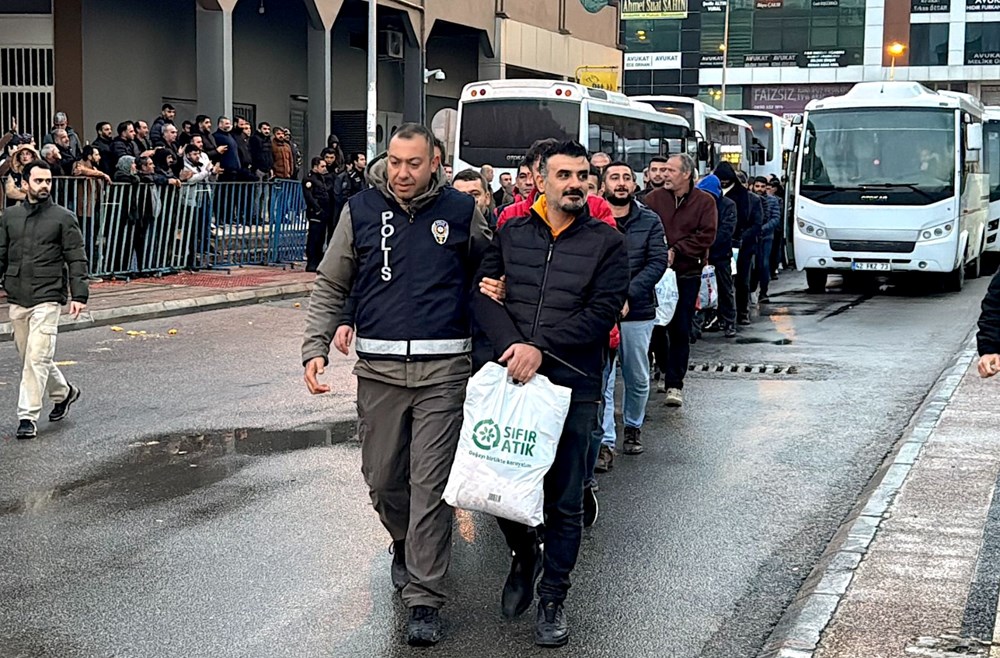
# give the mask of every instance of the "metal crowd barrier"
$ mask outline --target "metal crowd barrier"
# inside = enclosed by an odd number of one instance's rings
[[[101,179],[57,177],[53,184],[53,200],[76,214],[83,232],[91,273],[98,276],[123,276],[174,272],[185,269],[274,264],[303,260],[306,240],[305,206],[300,183],[294,180],[238,183],[209,182],[163,186],[144,183],[104,183]]]

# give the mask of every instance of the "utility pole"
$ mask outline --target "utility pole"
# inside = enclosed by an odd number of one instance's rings
[[[726,106],[726,81],[728,65],[728,40],[729,36],[730,6],[732,0],[726,0],[724,26],[724,38],[723,43],[720,48],[723,58],[722,67],[722,76],[721,91],[722,95],[721,102],[721,110],[725,112]]]
[[[366,149],[368,162],[373,161],[376,156],[377,142],[377,12],[377,0],[368,0],[368,32],[367,55],[367,85],[368,83],[366,122],[367,126],[367,144]]]

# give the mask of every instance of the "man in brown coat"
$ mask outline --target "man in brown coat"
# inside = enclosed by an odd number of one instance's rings
[[[272,140],[273,166],[274,177],[280,179],[289,179],[293,177],[295,166],[291,144],[284,129],[276,127],[274,130],[274,136]]]
[[[652,190],[645,198],[646,205],[658,214],[663,224],[669,251],[669,261],[677,276],[679,298],[673,318],[665,330],[661,327],[655,327],[652,344],[657,366],[663,376],[663,386],[666,390],[665,404],[679,408],[683,403],[682,392],[690,354],[690,330],[701,283],[701,274],[716,236],[718,219],[715,201],[711,195],[695,187],[695,164],[692,158],[684,153],[670,157],[666,166],[665,182],[662,188]],[[669,346],[664,344],[669,336]]]

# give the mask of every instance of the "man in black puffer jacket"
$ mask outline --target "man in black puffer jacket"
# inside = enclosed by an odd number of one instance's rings
[[[979,366],[979,373],[981,377],[988,378],[1000,373],[1000,272],[998,272],[992,280],[982,304],[982,311],[978,323],[977,345],[980,357]]]
[[[623,404],[624,436],[623,453],[628,454],[640,454],[643,450],[640,437],[650,390],[649,348],[657,307],[655,287],[667,268],[669,257],[662,223],[656,213],[635,201],[635,173],[626,162],[613,162],[605,168],[603,175],[604,196],[609,202],[619,230],[625,237],[628,254],[630,279],[628,300],[622,311],[620,357],[624,384],[624,400]],[[605,444],[601,447],[599,460],[605,472],[610,468],[614,453],[614,445],[605,435]],[[613,402],[605,401],[606,407],[613,407]],[[613,391],[613,384],[607,388]]]
[[[587,180],[590,168],[586,149],[575,141],[551,145],[542,156],[536,184],[543,192],[527,215],[513,218],[498,231],[474,280],[507,278],[504,306],[481,293],[473,294],[473,317],[488,337],[494,352],[514,380],[528,382],[536,373],[547,377],[555,384],[572,388],[572,400],[553,465],[545,477],[545,531],[504,520],[498,520],[514,556],[511,571],[503,590],[502,609],[511,618],[524,612],[532,604],[536,567],[542,555],[538,544],[544,540],[544,572],[538,587],[540,601],[536,615],[535,642],[542,646],[560,646],[569,641],[569,629],[562,609],[582,537],[583,491],[588,450],[597,422],[605,348],[609,333],[619,317],[628,295],[628,255],[623,236],[606,224],[590,217],[587,208]]]

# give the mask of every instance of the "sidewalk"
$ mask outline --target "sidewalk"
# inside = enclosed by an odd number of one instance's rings
[[[182,273],[160,277],[141,278],[130,281],[107,281],[91,284],[88,311],[75,320],[64,314],[60,322],[60,332],[212,310],[308,295],[312,288],[315,274],[305,272],[301,267],[246,266],[193,273]],[[0,322],[0,341],[10,341],[13,337],[10,322]],[[0,291],[0,318],[8,318],[6,296]]]
[[[987,656],[1000,657],[1000,633],[996,634],[998,646],[992,649],[1000,590],[1000,498],[996,498],[1000,461],[1000,381],[981,381],[976,370],[977,356],[970,343],[951,369],[944,373],[897,448],[859,504],[860,511],[845,525],[779,625],[762,655],[790,658],[867,658]]]

